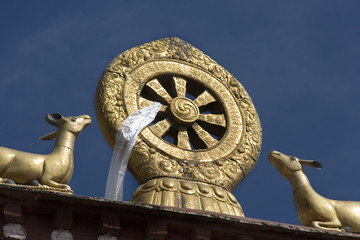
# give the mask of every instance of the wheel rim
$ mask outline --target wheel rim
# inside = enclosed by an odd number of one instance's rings
[[[147,82],[141,93],[140,105],[144,105],[143,102],[159,100],[163,103],[162,109],[157,118],[149,128],[154,134],[168,142],[182,149],[193,150],[206,149],[212,147],[220,140],[226,131],[226,117],[220,102],[217,98],[202,86],[195,81],[184,77],[175,77],[169,76],[160,76]],[[196,91],[188,91],[193,87],[197,87]],[[162,124],[166,128],[161,128]],[[172,95],[177,97],[170,97]]]
[[[125,105],[130,114],[141,108],[151,105],[155,101],[162,103],[162,107],[154,122],[140,134],[140,137],[155,148],[167,153],[170,157],[190,161],[194,160],[201,161],[210,161],[221,158],[225,158],[237,149],[243,132],[243,123],[241,113],[237,104],[230,91],[219,81],[211,75],[191,64],[165,60],[157,60],[140,65],[128,74],[124,90]],[[192,73],[190,77],[185,74],[190,72]],[[165,72],[161,69],[172,69]]]
[[[144,44],[125,51],[114,59],[105,70],[98,84],[95,101],[97,118],[101,130],[108,144],[113,148],[117,130],[129,115],[144,107],[148,106],[155,101],[161,102],[163,106],[154,122],[140,133],[130,158],[129,169],[140,184],[150,179],[163,176],[175,178],[190,179],[218,185],[231,191],[251,170],[259,157],[262,139],[261,134],[261,124],[251,99],[241,84],[229,73],[204,53],[178,38],[166,38]]]

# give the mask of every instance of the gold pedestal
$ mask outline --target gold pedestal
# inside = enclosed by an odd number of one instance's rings
[[[232,193],[218,186],[195,181],[162,177],[164,178],[158,178],[152,179],[141,185],[137,188],[133,196],[132,201],[138,203],[150,204],[157,205],[186,208],[220,213],[237,216],[244,216],[242,208]]]

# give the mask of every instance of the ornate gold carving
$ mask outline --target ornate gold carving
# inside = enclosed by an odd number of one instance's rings
[[[157,137],[161,137],[165,135],[165,134],[170,128],[172,124],[172,123],[171,119],[167,118],[149,127],[149,128]]]
[[[168,103],[172,102],[173,99],[172,98],[162,86],[158,81],[157,79],[154,79],[150,81],[145,84],[150,87],[152,89]]]
[[[189,124],[193,123],[198,119],[199,115],[199,110],[196,104],[192,101],[191,100],[184,97],[177,97],[171,101],[170,106],[170,110],[172,117],[173,115],[174,120],[181,124]]]
[[[135,47],[121,54],[112,61],[106,69],[98,84],[96,95],[96,111],[99,124],[105,138],[111,147],[114,146],[116,130],[128,115],[157,101],[163,104],[155,122],[140,133],[129,162],[129,169],[141,185],[147,184],[149,180],[163,177],[189,180],[189,187],[197,181],[216,186],[230,191],[251,171],[259,156],[261,145],[261,128],[259,119],[251,99],[240,83],[229,73],[209,57],[189,44],[177,38],[165,38]],[[183,186],[180,191],[185,191]],[[182,182],[182,186],[188,183]],[[197,190],[199,194],[204,192]]]
[[[209,92],[205,90],[205,91],[194,100],[194,103],[199,107],[206,105],[212,102],[214,102],[217,100],[210,94],[209,93]]]
[[[200,114],[198,118],[200,120],[208,123],[211,124],[220,125],[218,126],[226,127],[226,120],[224,115],[222,114]]]
[[[149,181],[137,188],[133,196],[132,201],[148,204],[163,205],[163,206],[180,207],[194,209],[217,212],[230,215],[244,216],[243,211],[241,207],[234,196],[229,192],[220,187],[204,183],[170,178],[156,178]]]

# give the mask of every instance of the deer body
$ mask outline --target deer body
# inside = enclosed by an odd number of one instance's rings
[[[350,227],[355,232],[360,232],[360,202],[350,201],[340,201],[328,199],[320,195],[312,188],[308,179],[304,172],[302,164],[317,167],[322,166],[315,161],[303,160],[274,151],[268,156],[270,161],[281,174],[284,177],[289,180],[292,188],[294,201],[297,214],[302,225],[320,228],[328,230],[334,230],[341,231],[343,227]]]
[[[0,147],[0,177],[3,179],[10,179],[16,182],[16,183],[25,184],[30,181],[35,180],[44,185],[50,186],[52,187],[70,189],[70,188],[67,184],[70,180],[72,176],[74,166],[73,159],[73,153],[74,143],[81,131],[91,123],[91,119],[88,115],[84,115],[76,117],[69,117],[65,118],[59,114],[52,114],[45,117],[47,121],[58,128],[56,132],[46,135],[41,138],[43,140],[50,140],[56,137],[56,139],[53,151],[49,154],[36,154],[19,151],[3,147]]]

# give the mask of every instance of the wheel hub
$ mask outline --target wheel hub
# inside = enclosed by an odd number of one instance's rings
[[[177,97],[171,101],[170,106],[170,111],[172,116],[174,120],[180,124],[187,125],[194,123],[198,118],[199,116],[199,109],[197,105],[191,100],[187,98],[183,97]]]

